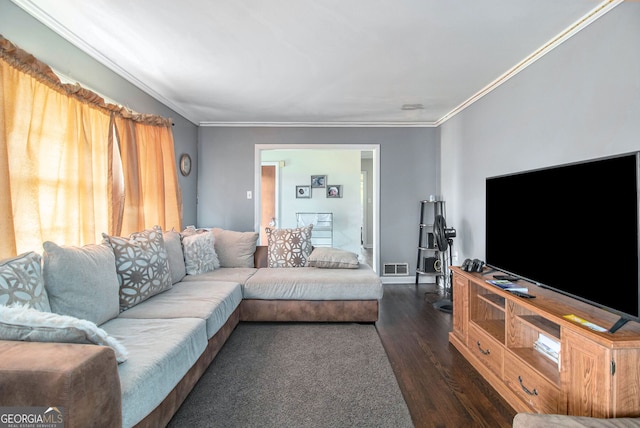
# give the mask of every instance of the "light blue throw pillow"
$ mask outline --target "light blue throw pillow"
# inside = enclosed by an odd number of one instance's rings
[[[102,244],[90,244],[82,247],[60,246],[50,241],[43,243],[43,274],[45,286],[48,294],[52,312],[91,321],[99,325],[119,315],[119,284],[116,269],[114,252],[110,246]]]

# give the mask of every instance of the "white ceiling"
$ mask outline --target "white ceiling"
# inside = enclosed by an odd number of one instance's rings
[[[574,0],[170,0],[13,0],[17,5],[105,65],[197,125],[237,125],[436,126],[537,57],[551,40],[560,40],[578,30],[620,1]]]

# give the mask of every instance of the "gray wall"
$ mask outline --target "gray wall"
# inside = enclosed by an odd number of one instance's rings
[[[174,123],[174,135],[176,158],[176,169],[178,169],[179,157],[181,153],[189,153],[194,163],[194,170],[188,178],[178,173],[183,202],[183,224],[192,224],[196,223],[197,159],[197,126],[142,91],[86,54],[33,18],[9,0],[0,0],[0,34],[54,69],[76,80],[82,85],[138,112],[159,115],[172,118]]]
[[[442,185],[444,197],[448,202],[449,223],[456,226],[459,234],[453,245],[459,252],[459,261],[467,257],[484,258],[485,184],[486,177],[640,150],[640,2],[624,2],[497,89],[441,126],[442,168]],[[550,214],[543,201],[532,201],[530,209],[539,210],[541,216]],[[584,233],[597,233],[597,225],[588,226]],[[594,209],[603,209],[600,200],[594,196]]]
[[[254,200],[246,200],[246,190],[254,190],[254,145],[262,144],[380,144],[380,225],[380,263],[410,262],[410,273],[415,270],[419,215],[419,200],[438,193],[440,148],[438,143],[439,131],[433,128],[248,128],[203,127],[199,131],[199,165],[198,226],[214,226],[243,231],[254,229]]]

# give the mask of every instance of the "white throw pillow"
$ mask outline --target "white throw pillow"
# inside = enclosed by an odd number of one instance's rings
[[[110,336],[102,329],[97,327],[95,323],[69,316],[40,311],[26,306],[14,305],[10,306],[0,306],[0,340],[71,343],[92,344],[111,347],[115,352],[118,363],[126,361],[128,357],[128,352],[124,346],[114,338]]]
[[[214,242],[215,242],[214,235],[210,232],[195,234],[184,237],[182,241],[185,263],[186,273],[189,275],[196,275],[212,271],[220,267],[220,263],[217,255],[215,251]]]

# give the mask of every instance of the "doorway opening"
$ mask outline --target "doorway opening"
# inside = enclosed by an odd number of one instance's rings
[[[265,227],[277,228],[280,217],[280,162],[275,162],[263,161],[261,164],[261,187],[260,191],[261,201],[261,217],[259,233],[261,239],[266,236]],[[266,242],[261,242],[262,245],[266,245]]]
[[[276,169],[283,167],[282,162],[273,160],[275,151],[284,150],[289,153],[299,151],[301,156],[305,156],[305,151],[316,150],[337,151],[344,150],[359,151],[361,160],[355,172],[358,184],[351,188],[345,190],[357,195],[356,205],[351,213],[357,220],[348,222],[349,233],[356,233],[358,248],[367,249],[370,255],[365,262],[369,263],[375,272],[379,272],[379,193],[380,149],[379,145],[343,144],[269,144],[263,145],[257,144],[255,148],[255,187],[254,214],[255,230],[260,231],[260,242],[265,246],[264,233],[264,227],[270,223],[274,224],[278,227],[290,227],[286,221],[280,221],[284,217],[295,215],[292,208],[285,206],[287,198],[278,197],[282,193],[288,191],[290,186],[277,185],[273,192],[275,197],[265,193],[264,198],[270,199],[263,205],[263,186],[268,188],[272,179],[268,177],[263,183],[263,166],[269,166],[265,158],[269,158],[269,163],[277,165]],[[325,202],[325,196],[320,189],[312,188],[313,200],[304,203],[314,203]],[[342,201],[338,199],[328,199],[325,203],[334,204],[346,203],[346,199]],[[315,173],[324,173],[320,167],[320,171],[309,171],[309,176]],[[276,203],[274,208],[264,208],[272,203]],[[266,174],[272,174],[273,170],[265,169]],[[275,220],[269,212],[276,212]],[[367,181],[362,181],[363,174]],[[338,182],[328,184],[343,184]],[[302,182],[294,184],[307,184]]]

